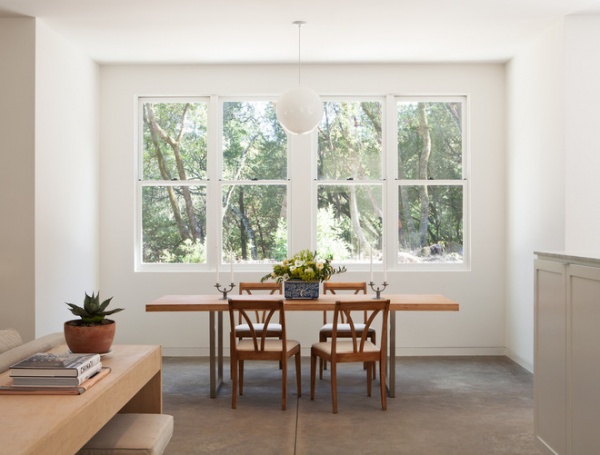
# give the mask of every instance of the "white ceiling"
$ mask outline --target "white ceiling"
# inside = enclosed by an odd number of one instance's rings
[[[93,60],[103,63],[290,63],[298,60],[298,28],[291,23],[298,19],[308,22],[302,29],[302,62],[328,63],[379,62],[444,62],[507,61],[523,43],[564,16],[571,14],[600,14],[600,0],[95,0],[0,0],[0,17],[35,16],[69,40],[80,45]]]

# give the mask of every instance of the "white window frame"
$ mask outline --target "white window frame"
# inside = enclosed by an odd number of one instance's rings
[[[463,187],[463,263],[397,263],[393,260],[397,255],[397,225],[397,216],[389,217],[387,226],[388,244],[392,249],[391,255],[386,247],[388,269],[404,271],[470,271],[471,263],[470,232],[470,187],[469,183],[470,171],[470,136],[469,132],[470,120],[470,98],[468,94],[445,94],[441,95],[388,95],[389,133],[388,152],[388,169],[392,169],[393,175],[388,180],[388,200],[386,213],[396,213],[398,205],[398,190],[401,185],[458,186]],[[397,132],[397,104],[402,101],[451,102],[459,102],[463,105],[462,126],[462,180],[444,180],[426,181],[414,179],[410,180],[399,180],[398,175],[397,143],[398,139]]]
[[[374,271],[459,271],[470,270],[471,259],[470,224],[470,98],[469,94],[411,95],[388,94],[321,96],[326,101],[378,101],[382,103],[382,167],[380,180],[353,181],[353,184],[382,185],[383,228],[382,239],[385,263],[373,264]],[[134,271],[146,272],[193,271],[209,271],[213,273],[217,266],[217,259],[222,243],[222,217],[221,197],[223,186],[237,182],[222,180],[222,121],[223,103],[230,101],[274,101],[277,96],[263,95],[225,95],[204,96],[138,96],[135,114],[135,147],[136,153],[134,243]],[[398,205],[398,187],[402,184],[422,185],[421,180],[409,180],[401,181],[397,179],[397,102],[402,101],[422,101],[436,102],[460,101],[463,105],[463,177],[462,181],[427,181],[428,185],[461,185],[463,189],[463,263],[451,263],[396,264],[394,260],[397,247],[397,218],[396,213]],[[207,218],[207,262],[202,264],[174,263],[142,263],[142,190],[144,186],[181,186],[183,182],[143,181],[143,130],[142,109],[145,102],[181,103],[190,102],[208,102],[208,135],[207,180],[187,180],[186,185],[207,185],[207,209],[219,216]],[[313,131],[310,135],[300,136],[287,135],[287,181],[263,180],[244,182],[257,185],[274,184],[287,186],[288,256],[303,248],[315,249],[317,245],[317,192],[320,184],[348,185],[350,181],[317,180],[317,134]],[[296,170],[292,165],[299,162],[291,155],[310,152],[309,169]],[[267,271],[271,268],[263,264],[235,264],[235,271]],[[299,216],[293,205],[302,199],[310,206],[311,217]],[[370,263],[352,263],[353,270],[360,271],[370,267]],[[226,270],[230,263],[221,262],[217,267],[222,271]],[[308,236],[297,231],[310,230]],[[312,188],[307,195],[304,188]]]

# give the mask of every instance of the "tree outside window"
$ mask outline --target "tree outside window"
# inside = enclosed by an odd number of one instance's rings
[[[294,228],[312,230],[317,245],[300,245],[293,248],[314,248],[340,262],[351,263],[384,262],[391,268],[406,264],[460,264],[465,262],[464,218],[467,201],[465,162],[465,97],[341,97],[325,99],[323,119],[316,132],[316,155],[310,158],[316,169],[313,194],[316,199],[316,225],[310,226],[310,217],[295,220]],[[290,181],[300,175],[289,169],[289,141],[275,115],[274,100],[250,98],[140,98],[139,107],[138,238],[139,264],[207,264],[211,261],[261,264],[281,261],[289,255],[288,215],[294,201],[290,192]],[[217,137],[208,137],[213,130]]]
[[[400,100],[397,104],[398,145],[397,149],[398,169],[398,208],[397,263],[436,263],[463,262],[464,175],[464,99],[449,101],[428,101],[422,98],[419,100]]]

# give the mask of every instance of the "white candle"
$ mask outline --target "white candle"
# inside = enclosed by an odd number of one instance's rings
[[[372,248],[371,246],[370,253],[370,282],[373,282],[373,253]]]
[[[383,257],[384,273],[384,282],[387,282],[387,262],[385,256]]]
[[[233,252],[230,252],[230,268],[231,282],[233,285],[234,281],[234,277],[233,262]]]
[[[219,269],[220,257],[218,248],[217,247],[216,256],[216,282],[219,283],[220,283],[220,274]]]

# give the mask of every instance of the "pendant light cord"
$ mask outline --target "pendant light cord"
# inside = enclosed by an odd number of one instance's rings
[[[302,24],[298,22],[298,84],[300,87],[301,83],[301,28]]]
[[[301,26],[307,23],[304,21],[294,21],[293,24],[298,26],[298,84],[300,87],[301,83]]]

